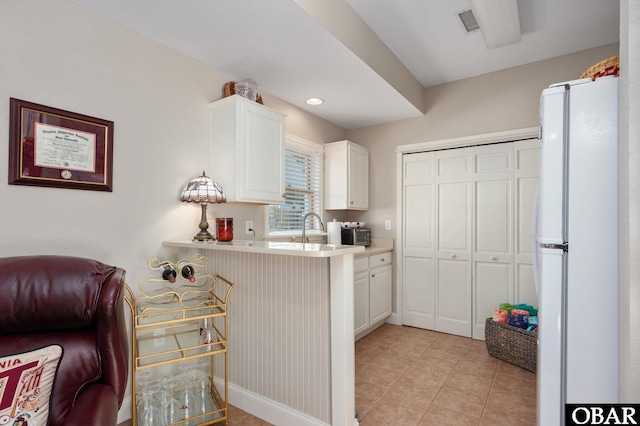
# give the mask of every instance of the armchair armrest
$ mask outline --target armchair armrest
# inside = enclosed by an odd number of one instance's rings
[[[65,422],[65,426],[110,425],[117,426],[118,406],[118,398],[113,387],[101,384],[94,384],[89,386],[79,395],[67,417]]]

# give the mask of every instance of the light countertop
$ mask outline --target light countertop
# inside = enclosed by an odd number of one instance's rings
[[[387,252],[393,251],[394,247],[393,239],[372,239],[372,244],[368,247],[366,247],[364,251],[353,255],[356,257],[360,257],[374,255]]]
[[[236,240],[229,242],[220,242],[216,241],[206,242],[195,242],[188,240],[183,241],[163,241],[163,245],[169,247],[178,247],[196,249],[233,251],[240,252],[268,254],[277,254],[293,256],[314,257],[328,257],[339,256],[347,254],[357,254],[365,251],[365,247],[361,246],[341,245],[333,245],[313,243],[285,242],[254,241],[244,240]]]

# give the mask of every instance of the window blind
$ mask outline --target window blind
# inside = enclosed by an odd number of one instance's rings
[[[285,143],[285,203],[281,205],[275,205],[269,206],[269,232],[273,233],[302,230],[303,225],[302,221],[305,214],[309,212],[315,212],[320,215],[322,214],[321,190],[322,168],[323,154],[321,145],[308,143],[302,143],[287,139]],[[320,223],[313,215],[307,219],[307,229],[320,230]]]

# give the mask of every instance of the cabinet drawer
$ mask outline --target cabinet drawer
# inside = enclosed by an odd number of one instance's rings
[[[369,266],[370,268],[374,268],[379,266],[386,265],[391,263],[391,252],[387,252],[376,255],[373,255],[369,257]]]
[[[354,260],[354,272],[356,273],[362,271],[366,271],[369,267],[369,257],[364,256],[366,257],[356,258]]]

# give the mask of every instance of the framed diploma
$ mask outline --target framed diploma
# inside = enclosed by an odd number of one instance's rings
[[[9,184],[40,186],[112,192],[113,148],[113,122],[16,99],[10,98],[9,174]]]

